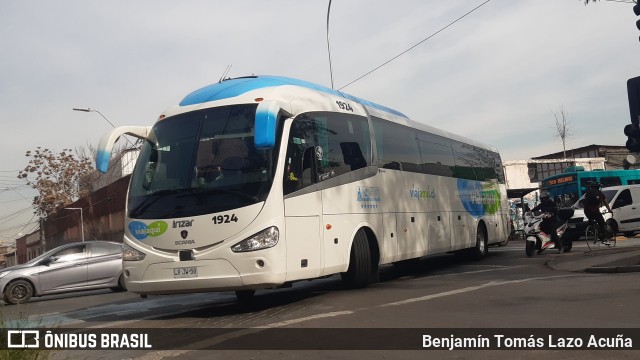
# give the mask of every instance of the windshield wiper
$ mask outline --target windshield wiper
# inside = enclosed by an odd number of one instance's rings
[[[255,196],[244,193],[240,191],[238,191],[227,189],[216,189],[218,190],[228,194],[234,195],[237,197],[239,197],[251,200],[255,202],[259,202],[259,198]]]
[[[163,197],[163,195],[173,194],[181,191],[185,189],[166,189],[164,190],[160,190],[152,193],[146,196],[144,200],[137,206],[131,210],[129,216],[133,218],[139,216],[145,210],[150,206]]]
[[[255,202],[259,201],[258,197],[251,195],[245,193],[240,191],[223,188],[217,188],[193,188],[189,190],[194,193],[201,193],[218,192],[235,196],[241,198],[251,200]]]

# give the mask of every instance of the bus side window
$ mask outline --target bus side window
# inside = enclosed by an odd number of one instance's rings
[[[360,148],[360,145],[356,142],[341,142],[340,145],[342,151],[344,164],[349,165],[352,172],[353,171],[365,167],[367,163]]]

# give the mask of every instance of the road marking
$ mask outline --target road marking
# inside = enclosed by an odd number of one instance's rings
[[[579,276],[579,274],[570,274],[566,275],[549,276],[502,281],[493,281],[481,285],[468,287],[415,298],[407,299],[374,306],[355,309],[351,311],[343,311],[323,313],[295,319],[234,331],[229,333],[195,343],[190,345],[199,348],[206,348],[223,342],[229,340],[248,335],[259,333],[266,329],[286,326],[305,322],[317,319],[346,315],[350,315],[360,311],[383,307],[396,306],[431,300],[432,299],[455,295],[497,286],[527,282],[531,281],[572,277]],[[195,350],[185,350],[181,351],[160,351],[152,353],[148,353],[134,359],[141,360],[147,360],[151,359],[158,360],[172,356],[182,355]]]
[[[382,307],[403,305],[418,302],[425,301],[437,298],[465,293],[490,287],[531,281],[547,279],[571,277],[578,276],[577,274],[571,274],[567,275],[549,276],[515,280],[499,281],[493,281],[485,284],[458,289],[424,296],[380,305],[377,307]]]
[[[412,277],[404,277],[398,278],[404,281],[412,281],[423,280],[429,278],[429,279],[444,276],[453,276],[460,275],[481,273],[486,272],[504,270],[509,270],[525,266],[526,265],[510,266],[488,265],[483,266],[491,266],[494,268],[488,269],[479,270],[460,272],[452,273],[438,274],[416,278]],[[466,266],[481,266],[479,265],[463,265]]]
[[[318,314],[306,317],[295,319],[285,321],[256,327],[254,328],[276,328],[308,321],[323,318],[345,315],[354,314],[355,310],[353,311],[342,311]]]

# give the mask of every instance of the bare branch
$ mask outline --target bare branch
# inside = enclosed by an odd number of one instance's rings
[[[566,159],[566,144],[569,138],[573,137],[573,132],[571,127],[571,123],[562,105],[559,113],[554,113],[555,123],[555,128],[556,132],[555,137],[561,141],[563,146],[563,155]]]

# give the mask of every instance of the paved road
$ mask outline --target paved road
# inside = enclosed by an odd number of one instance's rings
[[[524,243],[520,240],[500,248],[491,248],[489,258],[479,262],[461,260],[450,255],[427,258],[410,271],[400,271],[391,267],[383,269],[380,283],[361,290],[345,290],[337,277],[295,284],[294,288],[275,291],[261,291],[251,303],[238,303],[230,293],[168,296],[152,296],[141,300],[132,294],[104,293],[75,297],[42,300],[20,306],[4,306],[2,311],[21,309],[31,323],[55,324],[59,326],[89,328],[91,332],[113,328],[145,328],[164,329],[161,337],[167,343],[177,340],[192,344],[181,350],[127,351],[75,351],[58,353],[55,358],[156,359],[188,358],[193,359],[247,359],[349,358],[360,359],[421,358],[429,356],[440,358],[532,359],[537,357],[588,359],[638,357],[638,351],[570,351],[564,350],[526,351],[434,351],[364,350],[360,351],[314,350],[197,351],[192,350],[233,343],[238,349],[266,339],[271,343],[282,343],[295,338],[303,349],[321,348],[321,339],[331,339],[329,346],[337,347],[339,336],[356,341],[363,336],[362,329],[382,328],[396,330],[369,334],[371,349],[390,343],[403,344],[413,333],[403,333],[404,329],[418,329],[427,333],[439,328],[472,329],[489,329],[483,336],[499,335],[506,328],[536,329],[544,335],[551,334],[557,328],[637,328],[640,320],[637,304],[640,273],[596,274],[561,267],[569,263],[584,262],[597,256],[578,242],[570,254],[545,253],[528,259],[524,253]],[[640,239],[619,241],[617,252],[627,253],[640,250]],[[196,330],[203,329],[231,329],[225,334],[202,337]],[[329,333],[314,334],[312,329],[356,329],[355,333],[333,330]],[[293,334],[273,330],[296,329]]]

